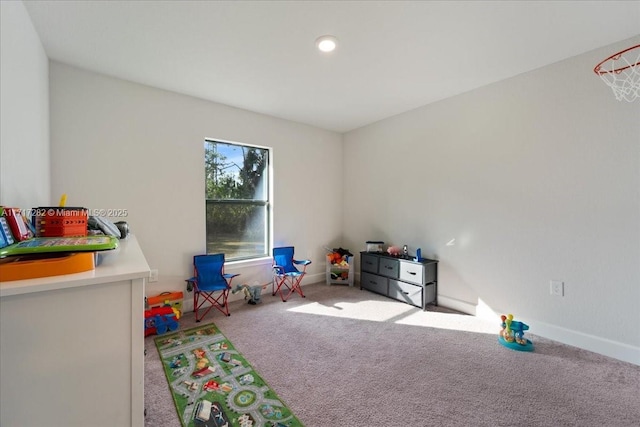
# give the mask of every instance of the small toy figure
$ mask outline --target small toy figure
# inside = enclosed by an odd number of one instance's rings
[[[245,284],[243,285],[238,284],[232,289],[232,294],[236,294],[238,292],[242,291],[244,294],[244,299],[247,300],[248,298],[248,304],[255,305],[261,302],[261,291],[267,287],[267,285],[258,285],[250,286]]]
[[[502,322],[501,325],[502,328],[499,334],[499,342],[504,346],[514,350],[523,351],[533,351],[533,343],[524,337],[524,331],[528,330],[529,326],[522,322],[513,320],[513,314],[508,314],[507,316],[503,315],[501,317]]]

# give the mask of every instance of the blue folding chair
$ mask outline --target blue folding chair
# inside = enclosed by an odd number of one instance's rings
[[[295,292],[304,298],[305,296],[301,288],[301,283],[302,279],[306,273],[306,267],[312,262],[309,260],[294,260],[294,247],[279,247],[273,249],[273,272],[272,295],[279,294],[283,302],[287,301],[291,294]],[[298,270],[295,265],[302,265],[302,271]]]
[[[198,255],[194,256],[194,276],[186,280],[193,288],[194,296],[194,310],[197,323],[214,307],[227,316],[230,316],[228,305],[228,295],[231,288],[231,282],[234,277],[239,276],[239,274],[225,274],[224,269],[225,257],[223,253],[218,254]],[[203,308],[204,312],[199,316],[199,309],[209,301],[209,306]]]

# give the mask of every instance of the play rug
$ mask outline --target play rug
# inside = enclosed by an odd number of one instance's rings
[[[158,337],[155,341],[182,425],[186,427],[285,427],[304,426],[285,405],[248,362],[214,324],[206,325]]]

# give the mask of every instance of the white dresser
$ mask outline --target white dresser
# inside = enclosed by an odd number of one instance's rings
[[[149,273],[149,267],[135,237],[130,235],[116,250],[106,253],[102,263],[93,271],[45,278],[0,282],[0,425],[4,427],[21,426],[144,426],[144,285]]]

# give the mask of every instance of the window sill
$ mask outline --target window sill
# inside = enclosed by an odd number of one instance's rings
[[[264,266],[266,265],[271,266],[273,261],[271,257],[265,257],[259,258],[246,260],[230,261],[226,261],[225,264],[226,266],[238,268],[243,268],[259,266]]]

